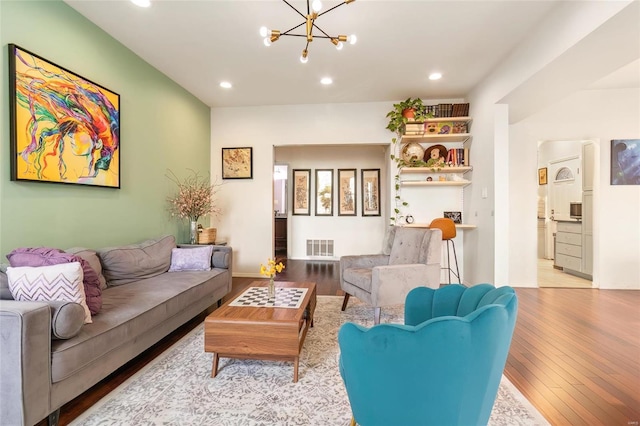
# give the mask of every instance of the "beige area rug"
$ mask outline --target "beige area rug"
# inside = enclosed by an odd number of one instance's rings
[[[315,326],[309,330],[301,355],[298,383],[292,383],[293,363],[221,358],[218,376],[214,379],[210,378],[213,354],[204,352],[203,323],[75,420],[72,425],[314,425],[322,426],[349,425],[351,417],[349,402],[337,366],[337,332],[342,323],[349,321],[371,327],[373,320],[373,310],[353,297],[345,313],[340,311],[342,296],[319,296],[314,320]],[[549,425],[544,419],[504,376],[489,425]],[[402,306],[382,310],[381,322],[403,323]]]

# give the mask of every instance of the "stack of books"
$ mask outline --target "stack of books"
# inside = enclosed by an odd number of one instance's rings
[[[451,104],[442,103],[437,105],[426,105],[426,113],[431,115],[436,118],[449,117],[467,117],[469,113],[469,103]]]
[[[437,105],[426,105],[426,113],[431,115],[433,117],[439,117],[439,106]]]
[[[404,126],[404,130],[403,134],[406,135],[424,135],[425,129],[425,123],[423,122],[407,122]]]
[[[452,115],[453,108],[453,104],[440,104],[438,105],[439,109],[439,117],[451,117]]]
[[[447,157],[445,161],[447,165],[452,167],[465,166],[469,166],[469,153],[468,148],[453,148],[448,150]]]
[[[464,103],[460,104],[453,104],[452,111],[453,117],[464,117],[468,116],[469,112],[469,103]]]

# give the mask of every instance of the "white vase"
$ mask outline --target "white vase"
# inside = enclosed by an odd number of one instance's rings
[[[198,240],[198,231],[197,220],[191,220],[190,223],[190,244],[197,244]]]

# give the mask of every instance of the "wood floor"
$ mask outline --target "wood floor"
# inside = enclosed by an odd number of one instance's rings
[[[505,374],[545,417],[553,425],[638,425],[640,420],[640,307],[640,291],[599,290],[595,289],[532,288],[528,289],[516,289],[519,299],[519,313]],[[60,425],[67,424],[182,337],[205,318],[201,315],[187,324],[91,389],[61,408]],[[338,282],[339,272],[336,262],[310,262],[289,260],[285,270],[277,279],[294,281],[307,280],[316,282],[318,295],[341,295]],[[233,278],[233,291],[226,299],[238,293],[254,280],[250,278]]]

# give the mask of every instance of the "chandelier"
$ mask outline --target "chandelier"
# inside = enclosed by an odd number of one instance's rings
[[[264,39],[264,43],[267,47],[284,36],[302,37],[306,38],[306,44],[299,59],[303,63],[308,63],[308,54],[309,44],[316,38],[328,39],[339,50],[343,49],[344,43],[356,44],[357,39],[355,35],[348,36],[344,35],[330,36],[316,24],[317,19],[321,16],[334,10],[342,5],[351,3],[356,0],[345,0],[341,3],[321,13],[322,5],[321,0],[315,0],[310,4],[310,0],[307,0],[307,10],[305,15],[290,4],[287,0],[282,0],[305,20],[303,22],[288,30],[283,32],[276,30],[271,30],[264,26],[260,28],[260,34]],[[296,33],[292,31],[304,26],[306,30],[304,34]],[[313,32],[315,28],[322,35]]]

